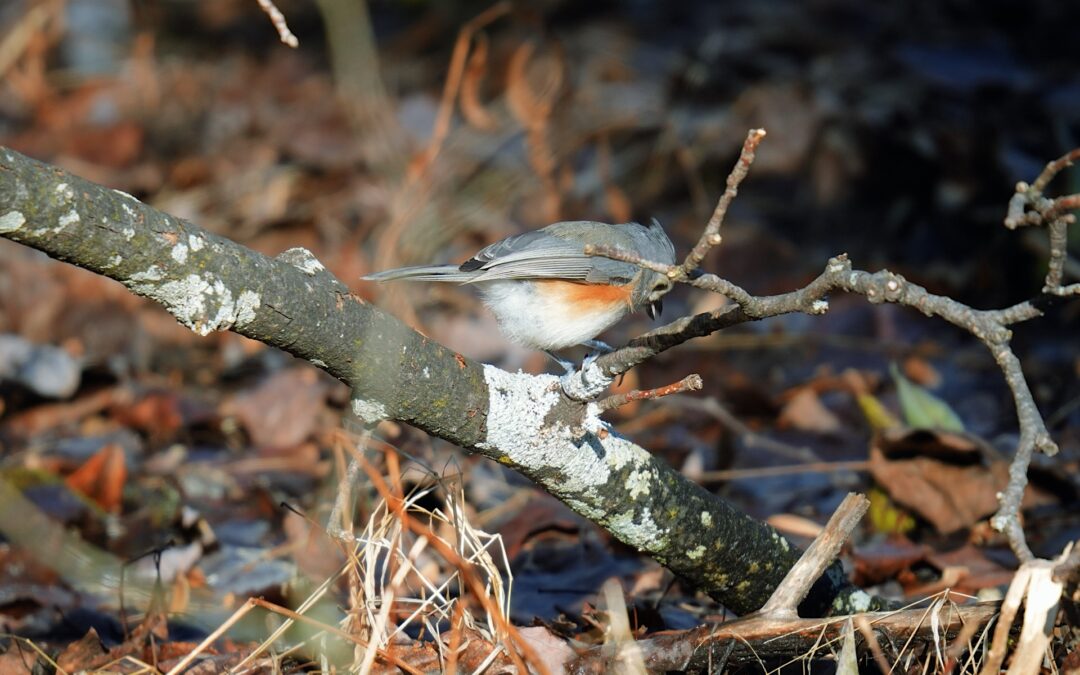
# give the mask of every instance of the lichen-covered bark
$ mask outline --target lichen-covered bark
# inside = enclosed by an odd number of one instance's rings
[[[158,301],[183,324],[202,334],[227,329],[285,350],[324,369],[352,387],[354,412],[367,419],[387,418],[409,423],[431,434],[514,467],[622,541],[659,560],[740,614],[760,607],[796,559],[799,552],[767,525],[757,522],[683,477],[640,447],[612,433],[600,419],[595,405],[568,400],[553,377],[512,374],[473,362],[429,340],[351,294],[309,252],[295,248],[272,259],[149,207],[127,195],[103,188],[0,147],[0,235],[125,283],[135,292]],[[866,609],[871,598],[849,586],[836,566],[820,581],[805,605],[816,611]]]
[[[123,193],[103,188],[3,148],[0,152],[0,234],[121,282],[133,291],[163,304],[181,323],[204,335],[216,330],[230,330],[280,348],[321,367],[353,387],[357,401],[377,402],[384,416],[413,424],[435,435],[469,446],[482,438],[488,397],[480,366],[427,339],[353,295],[307,252],[293,249],[273,259],[156,210]]]

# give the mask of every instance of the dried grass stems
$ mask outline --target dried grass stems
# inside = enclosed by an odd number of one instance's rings
[[[363,471],[380,498],[362,528],[355,534],[347,516],[352,509],[350,496],[337,500],[328,534],[340,542],[346,559],[338,572],[325,580],[294,610],[252,597],[169,672],[179,673],[250,611],[259,606],[285,618],[274,631],[233,669],[239,671],[269,652],[282,657],[282,638],[290,627],[304,623],[312,629],[284,652],[322,653],[320,641],[331,635],[353,645],[354,653],[350,672],[368,673],[391,665],[409,673],[423,672],[434,664],[414,662],[400,648],[409,630],[429,636],[438,653],[438,667],[443,672],[455,672],[463,651],[479,642],[489,647],[479,664],[470,659],[470,669],[484,669],[497,662],[518,672],[546,672],[540,659],[509,620],[512,577],[501,537],[474,528],[467,519],[462,485],[428,472],[431,480],[406,492],[403,486],[398,456],[392,448],[384,448],[385,472],[380,470],[366,457],[362,449],[369,434],[361,434],[359,448],[341,431],[336,441],[347,443],[351,456],[345,481]],[[336,627],[309,615],[343,578],[350,589],[346,615]],[[441,494],[444,508],[427,509],[420,503],[434,492]]]
[[[520,671],[546,672],[540,659],[509,620],[512,579],[502,539],[473,527],[465,516],[463,488],[431,473],[428,485],[404,492],[397,453],[388,448],[385,453],[387,479],[357,447],[351,444],[351,465],[360,466],[381,499],[359,535],[343,529],[330,533],[347,544],[347,568],[358,581],[351,589],[351,609],[347,624],[350,633],[363,636],[377,650],[367,649],[361,657],[361,672],[367,672],[379,649],[386,650],[412,626],[421,625],[440,651],[442,669],[452,671],[471,634],[495,646],[484,660],[489,664],[502,657]],[[441,581],[429,580],[429,567],[417,563],[425,549],[430,549],[450,568]],[[425,509],[419,502],[437,489],[442,494],[445,509]],[[485,612],[482,619],[477,619],[465,604],[468,597]],[[450,636],[442,636],[443,624],[451,625]]]

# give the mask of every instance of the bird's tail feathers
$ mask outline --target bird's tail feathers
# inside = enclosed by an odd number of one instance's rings
[[[472,280],[477,276],[475,272],[462,272],[457,265],[434,265],[430,266],[422,266],[406,267],[388,270],[363,276],[361,279],[380,282],[401,280],[416,281],[429,281],[466,283]]]

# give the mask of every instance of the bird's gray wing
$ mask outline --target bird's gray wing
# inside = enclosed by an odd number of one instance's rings
[[[554,278],[594,283],[628,283],[638,271],[637,266],[604,258],[585,255],[581,236],[574,230],[583,225],[591,226],[595,223],[563,223],[505,238],[486,247],[459,266],[448,265],[424,266],[395,269],[369,275],[363,278],[378,281],[405,280],[471,283],[507,279],[550,279]]]
[[[467,283],[505,279],[546,279],[555,278],[595,283],[627,283],[634,275],[637,267],[624,263],[585,255],[583,242],[554,235],[550,227],[509,237],[489,245],[459,267],[460,271],[476,273]]]

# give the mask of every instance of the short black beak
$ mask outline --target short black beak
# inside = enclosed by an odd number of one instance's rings
[[[662,300],[657,300],[646,305],[646,312],[650,319],[655,320],[662,314],[663,305]]]

